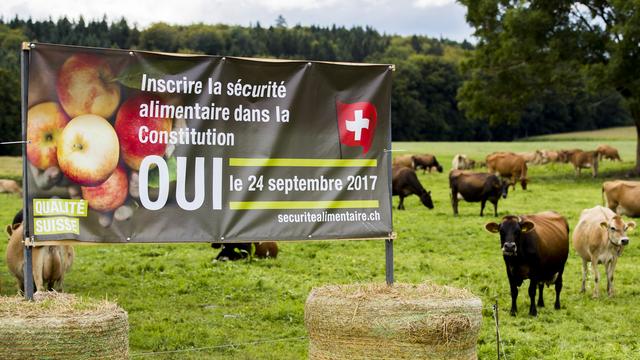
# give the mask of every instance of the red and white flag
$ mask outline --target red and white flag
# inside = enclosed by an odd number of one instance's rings
[[[377,112],[375,106],[371,103],[367,102],[345,103],[338,100],[336,102],[340,143],[347,146],[355,147],[360,146],[363,150],[363,154],[366,154],[370,149],[375,133],[377,121]]]

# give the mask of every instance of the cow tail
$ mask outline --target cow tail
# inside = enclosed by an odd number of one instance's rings
[[[606,206],[605,201],[605,197],[604,192],[605,194],[604,182],[601,189],[602,202],[602,206]]]

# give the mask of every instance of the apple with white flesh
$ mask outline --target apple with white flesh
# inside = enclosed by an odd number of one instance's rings
[[[44,102],[30,108],[27,115],[27,157],[30,163],[38,169],[43,170],[53,167],[58,166],[57,151],[57,141],[63,129],[70,120],[59,104],[55,102]]]
[[[88,114],[79,116],[71,120],[63,130],[58,140],[57,149],[57,155],[60,168],[70,180],[82,186],[95,186],[99,185],[108,179],[117,167],[119,158],[119,142],[115,130],[107,120],[97,115]]]
[[[102,57],[86,53],[77,53],[68,58],[60,68],[56,83],[56,90],[60,103],[68,115],[72,118],[85,114],[93,114],[108,118],[113,115],[120,101],[121,90],[113,71],[107,62]]]

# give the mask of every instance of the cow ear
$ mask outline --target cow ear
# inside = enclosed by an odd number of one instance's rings
[[[598,225],[600,225],[600,227],[606,231],[608,231],[608,223],[606,222],[602,222]]]
[[[498,233],[500,225],[494,222],[490,222],[485,225],[485,229],[490,232],[493,233]]]
[[[631,221],[626,224],[626,230],[632,230],[636,228],[636,223],[633,221]]]
[[[535,224],[533,222],[526,220],[521,225],[521,230],[523,233],[527,233],[531,231],[535,228]]]
[[[11,225],[7,225],[5,231],[6,229],[7,234],[10,236],[12,235],[13,231],[12,227]]]

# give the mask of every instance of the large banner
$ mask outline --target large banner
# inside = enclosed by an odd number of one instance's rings
[[[26,121],[28,170],[26,175],[29,230],[37,242],[66,239],[104,243],[133,242],[203,242],[388,238],[392,233],[390,182],[390,97],[392,68],[386,65],[261,60],[212,56],[183,55],[37,44],[32,44],[29,54],[28,113]]]

